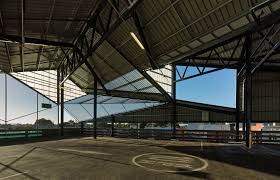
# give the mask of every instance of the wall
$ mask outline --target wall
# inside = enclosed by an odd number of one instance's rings
[[[253,114],[252,121],[280,121],[280,72],[258,72],[253,76],[252,89],[252,108]]]

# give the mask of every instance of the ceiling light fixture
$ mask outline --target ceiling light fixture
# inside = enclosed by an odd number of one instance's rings
[[[136,42],[139,46],[140,48],[144,50],[145,49],[141,42],[140,41],[137,37],[133,32],[130,32],[131,35]]]

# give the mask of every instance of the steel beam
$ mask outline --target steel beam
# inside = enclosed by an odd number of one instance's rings
[[[142,70],[139,68],[130,60],[119,50],[113,46],[111,42],[108,39],[107,41],[110,45],[116,49],[116,50],[126,61],[127,62],[135,69],[154,86],[164,97],[167,101],[172,101],[172,97],[155,81],[145,70]]]
[[[217,68],[203,72],[200,72],[196,74],[186,77],[182,77],[179,79],[174,81],[178,82],[183,81],[189,79],[190,79],[201,76],[212,73],[218,71],[228,68],[230,69],[234,67],[237,67],[239,63],[233,63],[235,64],[226,65],[220,68]]]
[[[106,93],[107,91],[107,90],[100,78],[96,73],[93,68],[88,61],[85,61],[85,65],[87,66],[91,73],[92,73],[93,77],[96,77],[93,79],[96,79]]]
[[[261,59],[261,61],[254,67],[255,68],[251,70],[251,74],[254,74],[265,62],[266,61],[272,56],[272,52],[273,53],[279,49],[280,45],[280,41],[278,41],[273,48],[269,51],[265,57]]]
[[[181,61],[184,61],[186,58],[191,57],[195,57],[204,53],[211,50],[212,49],[223,46],[224,45],[234,41],[242,37],[244,37],[248,34],[248,30],[250,30],[251,33],[256,33],[270,26],[275,23],[275,24],[279,23],[279,20],[280,10],[277,11],[261,19],[260,24],[252,23],[247,26],[246,26],[243,28],[241,28],[233,33],[231,33],[227,36],[222,37],[212,41],[193,50],[189,53],[177,59],[175,62],[178,63]]]
[[[135,10],[132,14],[133,19],[139,35],[143,44],[145,51],[146,51],[146,55],[148,56],[152,69],[157,69],[157,66],[154,59],[153,58],[152,53],[150,49],[149,45],[147,41],[143,30],[141,25],[140,20],[138,16],[136,11]]]
[[[196,109],[208,111],[214,112],[227,114],[231,115],[235,115],[235,108],[231,108],[222,106],[213,105],[201,103],[192,102],[190,101],[180,100],[176,100],[177,105],[180,106]]]
[[[137,6],[140,2],[142,0],[138,0],[132,4],[122,13],[120,15],[118,18],[111,26],[108,30],[109,31],[104,32],[100,39],[93,45],[93,47],[88,50],[87,54],[82,57],[82,61],[81,59],[76,66],[66,75],[62,81],[62,83],[66,81],[78,68],[84,64],[88,57],[92,56],[92,52],[93,54],[95,50],[114,32],[116,28],[118,28],[121,23],[126,19]],[[103,1],[106,2],[108,1]],[[98,9],[100,9],[99,7]]]
[[[110,96],[115,97],[120,97],[134,99],[147,100],[156,101],[165,102],[167,101],[165,97],[158,93],[154,93],[140,92],[124,91],[120,90],[107,90],[107,94],[104,90],[100,89],[98,89],[97,94],[98,92],[98,95]],[[92,89],[86,88],[88,89],[81,89],[87,93],[92,93],[93,91],[93,89]]]
[[[42,39],[32,38],[28,37],[24,37],[25,43],[26,44],[36,45],[43,46],[58,46],[67,47],[71,48],[75,46],[71,43],[65,42],[53,41]],[[12,35],[8,35],[3,33],[0,33],[0,42],[15,43],[21,43],[21,36]]]

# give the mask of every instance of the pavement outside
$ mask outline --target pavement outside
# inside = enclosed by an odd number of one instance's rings
[[[53,140],[41,142],[28,142],[20,144],[13,143],[0,146],[0,180],[5,179],[67,179],[126,180],[146,180],[155,179],[162,180],[166,179],[170,180],[185,179],[259,179],[280,179],[280,145],[254,145],[252,149],[248,150],[241,144],[231,144],[171,141],[148,140],[126,139],[100,137],[96,140],[89,138],[77,138],[57,140]]]

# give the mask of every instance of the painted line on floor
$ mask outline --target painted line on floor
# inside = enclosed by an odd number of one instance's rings
[[[137,166],[145,169],[149,171],[151,171],[163,173],[163,172],[174,173],[191,172],[204,170],[204,169],[208,167],[208,162],[205,160],[196,156],[191,155],[187,154],[175,153],[162,153],[166,155],[160,155],[160,153],[144,153],[146,154],[141,154],[134,157],[133,156],[132,163]],[[147,167],[144,165],[142,163],[155,165],[153,164],[157,163],[161,163],[165,169],[166,167],[164,166],[168,166],[177,167],[181,166],[181,170],[172,170],[156,169],[149,167]],[[204,164],[200,167],[194,168],[193,169],[191,164],[188,164],[193,160],[197,159]],[[158,156],[156,157],[151,157],[145,160],[145,159],[141,161],[137,161],[137,159],[147,155]],[[188,167],[192,169],[187,170],[183,170],[182,167]],[[173,155],[174,156],[178,155],[180,157],[169,157]],[[175,162],[173,163],[167,163],[170,161]],[[179,163],[178,159],[182,159]],[[181,163],[186,163],[184,164],[179,164]],[[183,160],[184,157],[186,159],[184,160]]]
[[[73,152],[84,153],[89,154],[104,155],[113,155],[110,153],[106,153],[94,151],[85,151],[81,150],[69,149],[60,148],[56,150],[65,151]]]
[[[0,180],[6,179],[18,176],[28,173],[26,172],[22,172],[24,173],[19,173],[12,175],[0,178]]]

